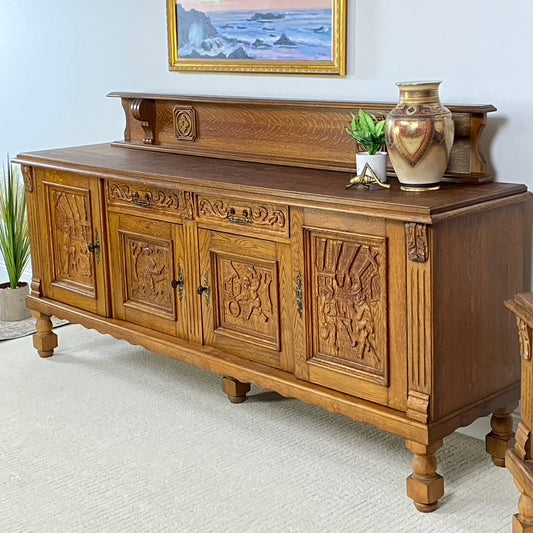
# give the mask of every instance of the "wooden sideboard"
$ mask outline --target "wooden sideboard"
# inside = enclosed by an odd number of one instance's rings
[[[514,313],[516,317],[520,342],[520,348],[522,371],[521,410],[521,419],[519,423],[514,447],[507,450],[506,465],[514,477],[515,482],[521,493],[519,504],[519,512],[513,519],[513,533],[533,533],[533,464],[532,445],[533,413],[533,364],[532,360],[533,324],[533,293],[522,293],[507,301],[506,306]]]
[[[491,183],[478,142],[490,106],[453,107],[457,139],[446,180],[438,193],[405,193],[391,175],[391,190],[376,187],[346,190],[355,150],[343,127],[357,108],[386,112],[387,104],[258,101],[126,94],[121,96],[128,121],[123,142],[29,153],[18,156],[26,183],[32,239],[33,280],[28,303],[38,321],[34,344],[42,358],[51,356],[58,343],[49,318],[55,315],[223,376],[224,391],[235,404],[245,399],[251,383],[401,436],[415,457],[406,490],[420,511],[433,511],[444,492],[444,481],[438,473],[435,454],[448,434],[481,416],[494,413],[486,447],[498,465],[504,465],[506,448],[513,442],[510,414],[519,400],[518,341],[510,314],[502,313],[502,302],[524,288],[524,248],[528,193],[522,184]]]

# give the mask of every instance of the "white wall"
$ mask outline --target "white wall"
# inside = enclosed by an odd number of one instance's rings
[[[346,77],[315,77],[170,73],[168,66],[165,0],[94,0],[90,2],[2,0],[0,4],[0,71],[2,80],[0,106],[0,154],[114,140],[122,137],[124,121],[119,100],[105,98],[106,93],[114,90],[161,92],[185,94],[250,96],[342,100],[396,101],[398,95],[395,82],[410,79],[443,79],[442,98],[445,103],[493,103],[499,111],[491,116],[484,140],[490,145],[489,157],[499,180],[533,184],[533,163],[528,153],[533,146],[533,74],[529,56],[533,47],[533,1],[517,0],[505,5],[499,0],[449,0],[445,2],[429,2],[425,0],[349,0],[348,73]]]
[[[138,91],[182,94],[396,102],[398,94],[395,82],[412,79],[440,79],[444,81],[441,92],[443,103],[493,103],[499,111],[491,115],[484,137],[488,158],[498,180],[525,183],[533,189],[533,77],[530,55],[533,48],[533,1],[521,0],[505,3],[500,0],[449,0],[445,2],[422,0],[348,0],[349,23],[348,40],[348,75],[344,77],[267,76],[169,73],[168,66],[165,0],[93,0],[89,2],[17,0],[0,0],[0,157],[25,151],[122,139],[124,123],[120,100],[104,97],[110,91]]]

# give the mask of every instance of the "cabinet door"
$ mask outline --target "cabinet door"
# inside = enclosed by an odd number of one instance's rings
[[[198,292],[202,307],[204,343],[227,351],[247,359],[287,370],[293,370],[293,358],[289,351],[292,344],[287,309],[288,305],[286,292],[288,288],[287,273],[290,268],[290,250],[287,244],[233,235],[207,230],[199,230],[200,254],[200,285]]]
[[[307,227],[303,232],[305,266],[304,270],[305,316],[307,339],[306,345],[298,348],[297,375],[312,382],[396,408],[405,408],[406,373],[405,366],[405,286],[404,282],[405,250],[401,225],[391,229],[383,222],[354,220],[349,217],[310,214],[308,222],[317,222],[331,228]],[[341,231],[346,227],[360,226],[361,232]]]
[[[184,256],[183,233],[181,225],[126,214],[109,213],[109,236],[113,257],[111,272],[114,316],[135,323],[166,333],[177,335],[183,338],[187,335],[185,315],[183,311],[184,303]]]
[[[46,171],[38,181],[41,212],[41,217],[45,225],[46,242],[42,244],[47,250],[45,264],[43,271],[43,289],[44,295],[53,299],[70,304],[85,310],[103,315],[108,315],[108,301],[105,262],[105,235],[103,229],[102,196],[101,185],[98,179],[53,171]]]

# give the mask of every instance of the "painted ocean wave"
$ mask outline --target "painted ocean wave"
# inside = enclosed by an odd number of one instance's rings
[[[332,10],[302,10],[261,13],[253,12],[215,12],[208,15],[196,10],[187,11],[178,5],[178,14],[179,55],[183,58],[226,59],[248,59],[264,61],[330,61],[332,57]]]

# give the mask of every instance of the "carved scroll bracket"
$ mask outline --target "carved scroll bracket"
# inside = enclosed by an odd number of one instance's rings
[[[406,223],[405,226],[406,231],[407,247],[408,258],[413,262],[424,263],[429,259],[429,249],[428,242],[427,227],[425,224],[413,223]]]
[[[154,105],[153,101],[142,99],[136,99],[131,102],[130,106],[133,117],[140,122],[143,130],[143,144],[155,144],[155,120]]]

